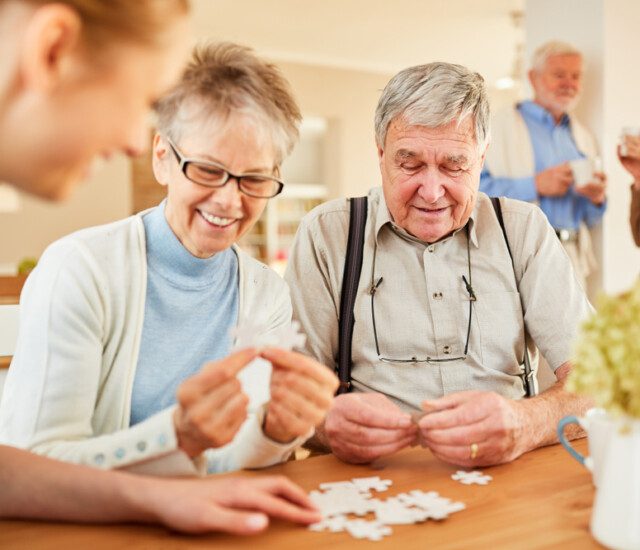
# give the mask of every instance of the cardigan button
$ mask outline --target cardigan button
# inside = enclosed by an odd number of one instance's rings
[[[99,453],[94,456],[94,462],[99,465],[101,465],[104,463],[105,459],[105,455],[103,453]]]
[[[136,447],[139,452],[143,452],[145,451],[147,447],[147,443],[144,441],[139,441],[136,445]]]

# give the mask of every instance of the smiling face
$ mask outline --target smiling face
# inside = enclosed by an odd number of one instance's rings
[[[544,107],[558,119],[572,109],[578,101],[582,87],[582,56],[575,54],[569,55],[556,55],[548,58],[542,71],[531,70],[529,74],[530,80],[535,93],[534,101]]]
[[[473,123],[469,118],[457,128],[455,121],[445,126],[434,128],[407,125],[398,117],[389,126],[385,141],[385,148],[378,151],[385,200],[394,222],[412,235],[425,242],[436,242],[466,224],[475,206],[484,156],[484,151],[480,154],[475,140]]]
[[[178,161],[163,138],[157,135],[154,141],[153,167],[157,182],[168,186],[168,197],[165,215],[170,226],[185,248],[196,257],[207,258],[230,247],[255,224],[265,208],[268,199],[250,197],[240,192],[236,179],[229,180],[223,187],[209,188],[190,181],[180,170]],[[181,137],[175,144],[182,154],[188,158],[216,162],[234,174],[255,173],[275,175],[277,171],[275,150],[266,136],[267,132],[258,132],[254,121],[245,117],[232,116],[222,125],[214,123],[189,123],[180,131]]]

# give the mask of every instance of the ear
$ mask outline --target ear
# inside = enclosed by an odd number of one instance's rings
[[[23,53],[21,57],[21,73],[25,87],[46,91],[54,89],[65,76],[65,69],[71,59],[77,56],[81,40],[82,23],[76,11],[63,3],[55,4],[46,4],[35,11],[31,17],[25,31]]]
[[[172,154],[169,150],[166,141],[160,134],[156,133],[153,138],[152,153],[152,166],[155,178],[160,184],[164,186],[168,185],[170,170],[167,162]]]
[[[383,165],[383,160],[384,152],[383,148],[378,145],[377,144],[378,161],[380,170],[382,171]]]

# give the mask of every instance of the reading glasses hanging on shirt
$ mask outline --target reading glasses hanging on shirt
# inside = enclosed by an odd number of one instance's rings
[[[169,145],[179,164],[180,169],[187,179],[197,184],[211,188],[221,188],[231,180],[236,180],[240,192],[255,198],[272,198],[280,194],[285,184],[276,177],[255,173],[249,173],[238,175],[231,173],[223,166],[215,162],[185,157],[171,140],[165,136],[165,139]]]
[[[369,292],[371,297],[371,308],[372,322],[376,352],[380,361],[387,363],[442,363],[458,361],[463,361],[467,358],[472,318],[472,312],[473,304],[477,299],[471,284],[472,280],[471,273],[469,236],[469,227],[465,225],[468,269],[468,280],[463,274],[462,279],[469,296],[469,313],[465,346],[463,355],[454,357],[440,358],[436,358],[428,356],[425,358],[419,358],[415,356],[408,358],[392,358],[384,356],[380,351],[375,318],[375,308],[374,299],[379,287],[383,282],[383,277],[375,278],[375,266],[377,250],[377,243],[374,243],[374,251],[371,278],[371,284]]]

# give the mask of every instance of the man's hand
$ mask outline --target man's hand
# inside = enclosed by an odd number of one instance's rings
[[[324,432],[333,453],[343,461],[353,463],[368,463],[380,457],[394,453],[416,441],[417,429],[409,414],[404,413],[384,395],[379,393],[353,393],[341,395],[335,398],[334,403],[327,416],[324,427]]]
[[[320,521],[321,516],[305,492],[299,487],[284,477],[245,478],[233,477],[221,479],[170,480],[136,477],[131,480],[131,497],[144,512],[143,519],[160,523],[178,531],[190,533],[201,533],[213,531],[222,531],[236,534],[247,535],[263,531],[269,524],[268,516],[304,524]]]
[[[509,462],[528,450],[527,444],[523,441],[525,427],[520,407],[517,401],[507,399],[493,392],[467,391],[451,394],[436,400],[425,401],[422,406],[428,413],[419,421],[420,439],[421,444],[429,448],[435,456],[446,462],[466,467],[485,466]],[[477,446],[475,456],[471,445]]]
[[[322,423],[333,402],[333,397],[338,386],[338,379],[330,369],[311,358],[299,353],[276,348],[269,348],[262,351],[261,356],[271,362],[273,368],[270,385],[271,399],[268,404],[264,427],[265,434],[273,440],[284,443],[306,434],[313,428]]]
[[[559,197],[564,196],[573,182],[573,175],[569,163],[564,163],[539,172],[535,177],[535,184],[538,195],[542,196]]]
[[[218,361],[207,363],[200,372],[183,382],[178,389],[177,398],[179,405],[174,414],[174,422],[179,448],[192,457],[199,455],[206,449],[223,446],[232,440],[247,416],[248,397],[242,392],[241,384],[235,375],[258,355],[254,349],[244,349]]]
[[[581,186],[574,188],[577,194],[587,197],[594,205],[599,206],[606,200],[606,192],[607,180],[606,175],[602,172],[595,172],[594,175],[595,179],[593,181]]]
[[[626,155],[622,157],[620,147],[618,147],[618,156],[621,163],[626,170],[633,176],[636,189],[640,189],[640,136],[634,136],[626,135],[624,138],[626,149]]]

